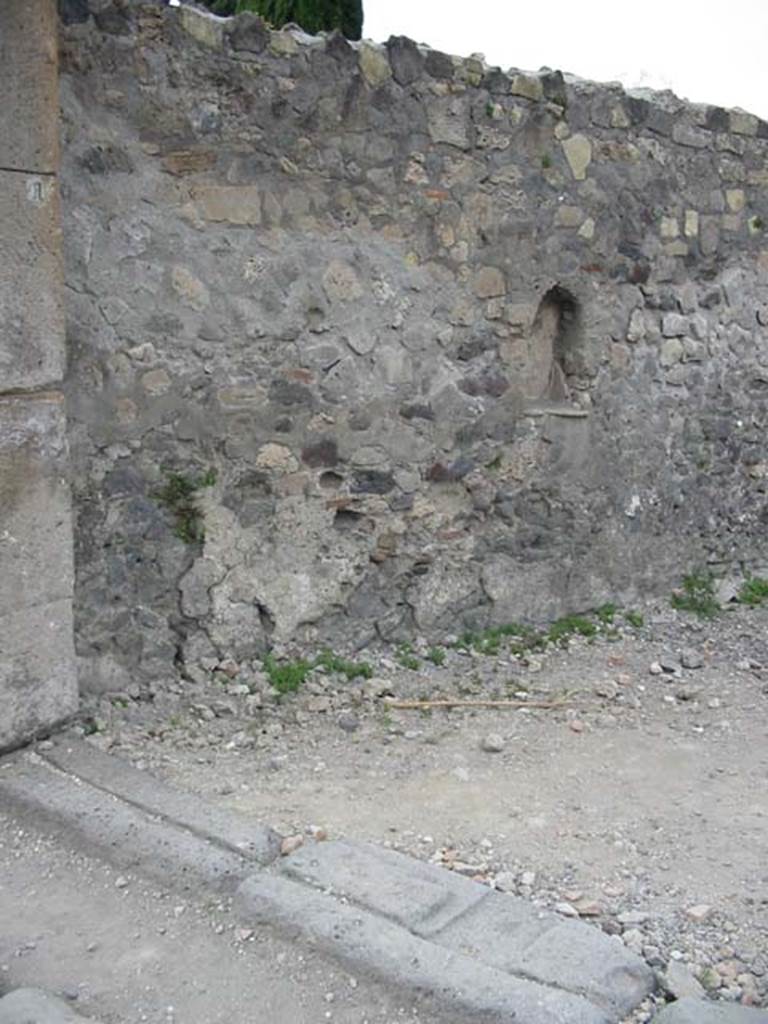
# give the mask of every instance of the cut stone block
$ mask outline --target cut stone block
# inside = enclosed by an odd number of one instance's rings
[[[619,941],[584,923],[567,920],[514,897],[502,895],[444,869],[408,858],[398,853],[358,843],[340,841],[300,849],[283,864],[284,873],[396,923],[436,945],[467,956],[510,975],[580,994],[615,1016],[623,1015],[636,1006],[655,986],[651,969]]]
[[[687,997],[669,1005],[654,1018],[652,1024],[768,1024],[768,1010],[745,1007],[722,1002],[711,1002]]]
[[[42,755],[45,759],[56,767],[99,789],[105,790],[136,807],[215,843],[259,864],[267,864],[279,856],[281,839],[273,830],[224,809],[203,804],[198,797],[159,780],[119,759],[104,753],[86,742],[64,737],[56,740],[54,746]]]
[[[3,101],[0,111],[0,166],[40,174],[51,174],[57,170],[59,117],[58,106],[57,53],[58,23],[55,0],[4,0],[0,5],[0,85]]]
[[[352,969],[383,979],[388,986],[418,991],[435,999],[441,1007],[450,1009],[452,1020],[513,1021],[517,1024],[608,1024],[613,1018],[586,999],[572,993],[502,973],[473,958],[440,947],[413,934],[393,922],[282,877],[255,873],[240,886],[236,898],[237,909],[248,924],[271,924],[287,935],[299,937],[349,965]]]
[[[0,774],[0,805],[18,819],[37,827],[52,829],[58,837],[89,854],[103,857],[120,869],[139,872],[166,885],[197,890],[202,886],[219,893],[231,893],[253,868],[253,862],[217,844],[114,798],[111,794],[56,771],[39,759],[27,756]]]
[[[64,371],[65,333],[60,256],[59,200],[55,179],[49,176],[0,170],[0,264],[5,270],[0,276],[0,390],[45,388],[60,381]]]
[[[22,743],[71,715],[77,708],[77,690],[72,621],[73,567],[70,495],[65,473],[66,448],[63,403],[59,394],[28,396],[0,396],[0,707],[0,750]]]

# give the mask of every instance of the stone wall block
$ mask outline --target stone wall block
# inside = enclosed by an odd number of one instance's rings
[[[64,366],[64,315],[61,292],[59,205],[55,179],[49,176],[0,171],[0,265],[15,272],[0,274],[0,391],[44,387],[62,379]]]
[[[67,454],[63,402],[57,394],[0,398],[0,708],[0,750],[29,737],[74,713],[77,691],[74,664],[72,609],[74,580],[70,496],[66,473]]]
[[[22,3],[11,0],[0,2],[0,87],[3,98],[3,110],[0,116],[0,167],[17,169],[38,174],[51,174],[57,169],[58,157],[57,13],[54,0],[26,0]]]

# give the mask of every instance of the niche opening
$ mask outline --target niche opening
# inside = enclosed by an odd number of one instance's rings
[[[535,367],[532,377],[536,385],[532,398],[555,403],[569,403],[573,401],[573,382],[579,371],[581,344],[581,312],[578,300],[566,289],[557,284],[546,292],[539,305],[531,330],[531,354]]]

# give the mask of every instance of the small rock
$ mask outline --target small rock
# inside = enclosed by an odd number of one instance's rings
[[[235,931],[235,937],[238,942],[245,942],[251,939],[255,935],[254,929],[248,928],[240,928]]]
[[[594,687],[594,691],[597,696],[610,700],[615,700],[618,694],[618,687],[617,683],[611,680],[607,680],[596,683]]]
[[[536,881],[536,873],[532,871],[526,871],[521,874],[520,881],[521,885],[528,888],[533,887]]]
[[[115,888],[126,888],[129,884],[129,879],[124,876],[118,876],[115,880]]]
[[[572,904],[563,901],[555,904],[554,910],[563,916],[573,918],[578,917],[578,912]]]
[[[643,933],[637,928],[624,931],[622,935],[622,940],[626,946],[634,952],[641,954],[644,943],[644,938]]]
[[[649,915],[648,912],[637,910],[623,912],[617,915],[617,920],[623,925],[635,926],[643,923],[648,919]]]
[[[300,848],[304,842],[304,837],[299,834],[291,836],[284,837],[281,843],[281,856],[288,856]]]
[[[585,726],[581,720],[577,719],[573,719],[569,721],[569,727],[572,731],[576,733],[580,733],[584,732]]]
[[[701,904],[690,907],[685,910],[686,917],[693,922],[698,924],[703,923],[709,919],[712,913],[712,909],[710,906]]]
[[[664,670],[663,670],[662,666],[659,661],[655,661],[650,664],[649,669],[649,673],[652,675],[661,675]]]
[[[496,733],[488,733],[481,741],[480,746],[483,751],[490,753],[499,753],[503,751],[505,747],[505,742],[502,736]]]
[[[339,728],[348,733],[356,732],[360,727],[360,721],[357,716],[349,712],[345,712],[340,714],[337,720]]]
[[[684,963],[672,960],[668,965],[666,971],[660,975],[660,983],[664,991],[675,1000],[687,997],[700,998],[704,996],[705,992],[704,988]]]
[[[659,663],[663,672],[669,674],[674,674],[680,672],[680,664],[678,660],[671,655],[665,654],[659,659]]]
[[[516,876],[511,872],[502,872],[496,875],[494,882],[496,888],[502,891],[509,892],[515,891],[516,885]]]
[[[714,968],[710,967],[706,967],[698,974],[698,979],[706,991],[717,991],[721,986],[722,982],[722,978]]]
[[[583,899],[576,902],[575,907],[580,917],[600,917],[603,911],[602,907],[597,901],[588,899]]]
[[[692,670],[702,668],[704,661],[702,654],[694,648],[684,648],[680,654],[680,662],[684,668]]]

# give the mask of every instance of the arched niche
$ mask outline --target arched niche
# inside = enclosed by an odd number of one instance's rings
[[[581,341],[581,313],[578,301],[571,292],[558,284],[546,291],[540,302],[530,330],[528,346],[532,371],[529,377],[528,397],[535,400],[539,399],[549,402],[569,402],[573,399],[569,380],[577,371]]]

